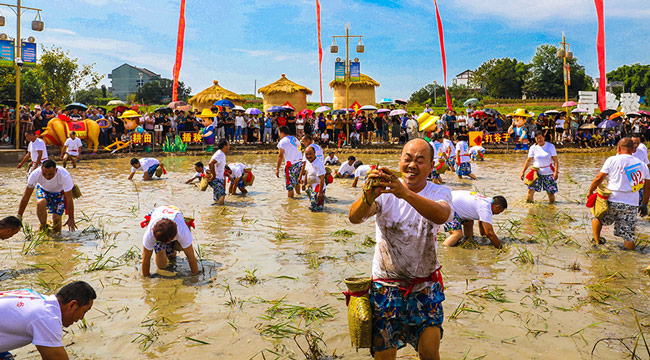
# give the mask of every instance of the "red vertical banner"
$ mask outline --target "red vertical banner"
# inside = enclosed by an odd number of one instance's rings
[[[185,0],[181,0],[181,3],[179,19],[178,35],[177,39],[176,56],[175,62],[173,70],[173,84],[172,101],[178,101],[178,96],[177,92],[179,75],[182,62],[183,50],[184,42],[185,20]]]
[[[319,0],[316,0],[317,18],[318,41],[319,53],[319,69],[320,91],[320,103],[323,107],[322,82],[322,62],[323,54],[321,38],[321,26],[320,5]]]
[[[595,4],[597,13],[598,21],[597,47],[599,74],[600,75],[598,93],[598,102],[601,112],[606,110],[606,90],[607,82],[606,77],[605,54],[605,44],[603,0],[595,0]]]
[[[440,14],[438,8],[437,2],[438,1],[434,0],[434,6],[435,4],[437,22],[439,38],[440,43],[442,60],[444,81],[446,98],[447,108],[452,109],[452,105],[448,91],[447,84],[446,56],[445,52],[444,39],[443,26],[441,21]]]

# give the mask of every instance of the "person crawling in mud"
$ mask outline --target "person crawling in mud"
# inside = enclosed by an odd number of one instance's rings
[[[137,171],[144,171],[143,180],[147,181],[152,180],[154,175],[159,177],[165,172],[164,169],[158,160],[153,158],[141,158],[143,159],[132,158],[130,161],[131,166],[132,166],[130,174],[127,180],[131,180]]]
[[[19,205],[17,217],[21,220],[35,188],[37,194],[36,211],[40,224],[39,231],[48,232],[50,228],[47,222],[48,213],[52,215],[52,229],[54,233],[60,233],[62,225],[62,215],[67,211],[68,219],[64,225],[68,226],[69,231],[76,231],[74,200],[73,202],[72,191],[74,184],[69,172],[61,166],[57,166],[53,160],[49,159],[43,162],[41,166],[35,170],[29,175],[26,188]]]
[[[490,198],[474,192],[459,190],[457,191],[452,191],[454,214],[453,220],[445,224],[444,230],[450,233],[449,237],[444,241],[444,245],[449,246],[455,246],[463,238],[472,240],[473,236],[473,229],[474,221],[478,221],[481,236],[486,236],[496,248],[501,248],[501,243],[494,231],[492,224],[492,216],[500,214],[507,209],[507,200],[502,196],[497,196]]]
[[[22,221],[18,217],[14,216],[8,216],[0,220],[0,239],[5,240],[10,238],[20,231],[22,228]]]
[[[183,251],[187,257],[191,272],[195,275],[198,274],[198,265],[192,245],[193,239],[188,225],[185,218],[179,209],[170,205],[157,207],[147,216],[141,226],[145,228],[143,240],[142,276],[150,276],[150,261],[153,254],[155,257],[155,262],[158,269],[163,269],[167,268],[171,260],[175,260],[177,252]],[[193,226],[193,222],[190,222],[190,226]]]
[[[445,298],[440,270],[441,266],[437,256],[437,234],[439,226],[453,219],[452,194],[448,187],[428,182],[427,178],[434,166],[434,149],[424,139],[413,139],[404,146],[399,162],[399,170],[402,174],[401,178],[386,167],[370,170],[367,179],[379,179],[375,187],[365,187],[361,197],[352,204],[349,211],[349,220],[356,225],[375,215],[377,244],[373,260],[372,273],[373,280],[369,293],[373,314],[373,335],[371,352],[376,359],[395,359],[398,349],[410,344],[416,349],[421,359],[440,359],[439,347],[442,334],[443,310],[442,303]]]
[[[62,327],[69,327],[76,322],[83,319],[85,315],[91,308],[96,297],[95,291],[88,283],[81,281],[75,281],[64,286],[54,295],[43,295],[31,289],[25,289],[9,291],[0,291],[0,313],[2,317],[0,324],[0,360],[14,360],[13,355],[9,351],[33,344],[44,360],[54,359],[59,360],[68,360],[68,355],[62,342],[63,332]]]

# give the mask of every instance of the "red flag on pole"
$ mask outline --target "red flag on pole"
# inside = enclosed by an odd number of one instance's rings
[[[184,40],[185,22],[185,0],[181,0],[181,6],[180,11],[178,32],[176,53],[176,57],[174,66],[173,71],[173,84],[172,101],[178,101],[177,87],[178,89],[178,81],[182,60]]]
[[[436,0],[434,0],[438,29],[439,39],[440,43],[442,60],[444,81],[445,90],[446,98],[447,108],[452,109],[452,105],[448,91],[447,84],[447,80],[446,59],[444,43],[444,38],[443,27],[440,16]]]
[[[606,90],[607,82],[606,77],[605,54],[605,44],[604,23],[603,0],[595,0],[595,4],[597,13],[598,20],[597,49],[600,80],[599,78],[598,98],[598,102],[601,112],[607,109],[606,100]]]
[[[322,93],[323,89],[322,84],[322,60],[323,54],[321,38],[321,24],[320,9],[320,5],[319,0],[316,0],[317,16],[318,39],[319,53],[319,68],[320,90],[320,103],[322,107],[323,105],[323,98]]]

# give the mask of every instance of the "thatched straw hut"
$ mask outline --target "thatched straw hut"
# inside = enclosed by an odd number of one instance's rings
[[[376,105],[375,91],[375,87],[380,87],[379,83],[370,77],[364,74],[360,74],[360,81],[350,83],[349,92],[349,101],[348,105],[351,106],[356,100],[361,106],[368,105]],[[333,81],[328,85],[333,89],[334,95],[333,105],[334,109],[341,109],[346,107],[346,87],[344,82],[339,82]]]
[[[225,89],[219,85],[217,80],[213,80],[213,85],[190,98],[188,102],[195,108],[201,110],[212,107],[213,103],[219,100],[226,99],[232,101],[236,105],[243,105],[246,100],[239,95],[229,90]]]
[[[281,74],[281,78],[274,82],[266,86],[260,88],[258,92],[263,94],[263,106],[264,110],[272,106],[281,106],[288,101],[293,106],[297,112],[307,108],[306,96],[312,94],[311,90],[292,81],[286,78],[286,74]]]

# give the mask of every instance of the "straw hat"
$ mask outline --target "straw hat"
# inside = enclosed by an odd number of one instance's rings
[[[512,116],[527,117],[531,117],[531,115],[527,113],[525,109],[518,109],[513,113],[507,114],[507,116]]]
[[[137,111],[131,110],[127,110],[118,118],[127,118],[140,117],[141,115],[136,112]]]
[[[203,118],[207,118],[216,117],[217,115],[212,112],[211,109],[207,108],[204,108],[199,115],[195,115],[198,117]]]

